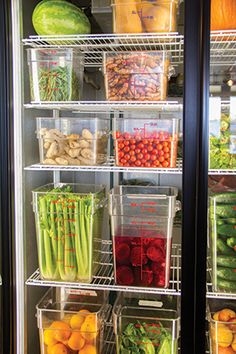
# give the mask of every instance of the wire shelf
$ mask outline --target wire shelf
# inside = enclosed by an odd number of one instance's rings
[[[71,48],[75,47],[85,54],[85,67],[100,67],[102,64],[103,56],[103,52],[120,51],[124,50],[129,51],[158,50],[164,50],[171,53],[171,58],[172,64],[180,64],[183,60],[183,36],[176,33],[165,33],[161,34],[155,33],[142,33],[138,34],[104,34],[82,35],[51,36],[31,36],[27,39],[23,39],[23,44],[34,48],[41,47],[64,47]]]
[[[225,66],[230,65],[236,65],[236,30],[229,30],[227,31],[212,31],[211,34],[211,65],[221,65]]]
[[[25,170],[34,171],[71,171],[75,172],[79,171],[84,172],[110,172],[137,173],[160,174],[182,174],[182,161],[177,159],[177,164],[176,168],[148,168],[126,167],[122,167],[116,166],[113,158],[111,157],[106,164],[98,166],[66,166],[54,165],[34,164],[25,168]]]
[[[170,111],[176,112],[182,111],[183,105],[176,101],[139,101],[141,102],[133,101],[86,101],[64,102],[60,101],[56,102],[49,102],[46,101],[42,102],[33,102],[24,105],[25,108],[29,108],[57,110],[88,111],[103,111],[101,112],[108,111],[137,110],[157,110],[161,112]]]
[[[27,39],[23,39],[23,45],[34,48],[41,47],[52,47],[56,48],[63,47],[75,47],[85,54],[85,66],[90,67],[102,67],[103,52],[120,51],[125,50],[129,51],[158,50],[164,50],[171,54],[171,60],[173,65],[178,65],[183,63],[184,47],[184,36],[177,33],[165,33],[161,34],[155,33],[142,33],[138,34],[104,34],[82,35],[52,36],[31,36]],[[236,45],[236,30],[231,30],[227,31],[211,31],[211,65],[231,65],[235,64]]]
[[[180,246],[176,244],[172,245],[171,268],[170,282],[170,286],[168,289],[162,288],[140,287],[116,285],[114,281],[113,267],[112,246],[112,241],[102,241],[101,254],[101,262],[98,263],[100,266],[99,270],[96,276],[93,277],[92,283],[81,283],[58,281],[52,281],[41,279],[39,269],[36,270],[29,278],[26,282],[27,285],[36,286],[76,288],[85,289],[95,289],[117,291],[121,291],[141,293],[163,294],[170,295],[180,295],[181,293],[180,287],[181,281],[180,282],[181,259],[181,250]]]

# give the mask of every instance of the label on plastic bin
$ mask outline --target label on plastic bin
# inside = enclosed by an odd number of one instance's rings
[[[73,295],[91,296],[96,296],[97,298],[97,294],[96,291],[88,290],[72,289],[66,289],[66,293]]]
[[[139,306],[149,306],[153,307],[162,308],[163,306],[163,302],[159,301],[143,300],[139,300]]]

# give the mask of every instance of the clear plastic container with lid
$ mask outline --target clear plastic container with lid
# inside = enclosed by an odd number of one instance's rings
[[[113,16],[113,33],[138,33],[149,32],[153,33],[158,32],[176,32],[177,28],[177,22],[178,0],[145,0],[137,1],[128,0],[124,1],[118,0],[114,0],[112,4]]]
[[[155,116],[150,118],[141,118],[143,114],[131,114],[127,113],[123,118],[114,118],[114,130],[113,134],[115,151],[115,160],[117,166],[142,167],[163,168],[175,168],[176,164],[179,132],[179,118],[155,118]]]
[[[153,295],[147,294],[137,294],[124,292],[119,294],[113,308],[113,313],[114,329],[116,337],[117,354],[128,352],[138,353],[142,351],[146,353],[159,353],[178,354],[178,342],[180,331],[179,300],[178,297],[173,296],[165,297],[157,294]]]
[[[131,100],[136,101],[161,101],[166,99],[168,78],[171,74],[170,59],[169,55],[164,51],[137,51],[133,52],[112,52],[104,53],[104,59],[103,70],[105,79],[106,99],[112,101],[127,101]]]
[[[236,334],[236,310],[235,301],[227,299],[221,300],[223,299],[208,299],[207,308],[207,317],[209,325],[210,352],[212,354],[217,354],[228,353],[232,354],[236,353],[236,344],[235,340]]]
[[[83,114],[78,117],[68,118],[37,118],[37,135],[39,142],[40,163],[48,165],[101,165],[107,161],[107,155],[109,135],[109,128],[110,120],[103,114]]]
[[[69,289],[65,289],[65,300],[59,300],[55,289],[50,288],[36,307],[37,311],[37,319],[39,331],[41,354],[62,353],[71,353],[98,354],[102,353],[104,325],[111,306],[106,304],[108,293],[101,291],[92,291]]]
[[[35,103],[45,101],[53,102],[68,101],[76,101],[80,100],[82,96],[83,82],[84,60],[83,54],[82,54],[77,50],[73,48],[65,48],[61,49],[57,48],[32,48],[27,50],[27,56],[29,68],[29,72],[31,96],[31,101]]]
[[[212,282],[214,291],[225,291],[235,293],[236,291],[236,275],[235,271],[236,267],[236,226],[235,228],[236,220],[236,192],[223,192],[221,193],[213,194],[210,196],[209,215],[209,229],[212,268]]]
[[[103,219],[103,213],[105,201],[105,187],[101,185],[66,184],[59,183],[57,184],[48,184],[33,191],[33,207],[35,215],[35,220],[38,251],[39,266],[41,278],[49,280],[91,282],[98,269],[98,265],[100,258],[100,254]]]
[[[111,231],[113,242],[113,251],[115,276],[115,280],[118,285],[153,287],[168,287],[170,278],[171,254],[173,223],[176,211],[180,209],[180,204],[176,199],[178,192],[176,188],[168,187],[118,186],[111,191],[109,197],[109,210],[111,222]]]

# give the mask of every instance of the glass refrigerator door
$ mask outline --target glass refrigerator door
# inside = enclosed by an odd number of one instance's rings
[[[14,0],[12,4],[15,173],[15,240],[17,323],[17,354],[29,353],[54,354],[136,353],[141,352],[177,354],[181,345],[181,354],[195,353],[196,255],[195,249],[196,233],[196,198],[198,139],[199,94],[201,87],[200,66],[202,1],[183,2],[174,0],[130,2],[80,1],[67,2],[63,1],[38,1]],[[184,202],[183,234],[181,203]],[[92,34],[77,34],[89,32],[91,22]],[[185,99],[183,100],[184,82],[185,75]]]
[[[208,333],[208,349],[211,354],[236,353],[236,284],[235,271],[236,253],[235,240],[236,220],[234,215],[236,208],[236,156],[235,152],[236,112],[236,54],[235,50],[236,36],[236,20],[225,14],[236,4],[228,2],[229,7],[222,1],[222,10],[219,14],[215,1],[212,1],[211,12],[211,48],[209,82],[209,164],[208,187],[208,250],[207,273],[207,311]]]

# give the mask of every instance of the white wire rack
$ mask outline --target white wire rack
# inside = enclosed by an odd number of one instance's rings
[[[116,353],[115,336],[113,330],[113,325],[111,319],[110,320],[110,321],[106,323],[104,337],[104,345],[102,353],[105,354],[114,354]]]
[[[126,167],[121,167],[115,166],[114,159],[111,157],[106,164],[98,166],[63,166],[36,164],[26,167],[25,166],[25,170],[36,171],[71,171],[78,172],[76,171],[86,172],[90,171],[91,172],[121,172],[126,173],[128,172],[133,173],[137,173],[160,174],[182,174],[182,161],[177,159],[177,164],[176,168],[148,168]]]
[[[184,45],[184,36],[177,33],[165,33],[161,34],[153,33],[140,34],[106,34],[84,35],[52,36],[31,36],[27,39],[23,39],[23,45],[30,47],[75,47],[85,54],[85,66],[90,67],[100,67],[102,64],[103,52],[118,51],[127,50],[125,51],[164,50],[171,53],[172,64],[177,65],[183,63]],[[236,30],[231,30],[227,31],[213,31],[211,34],[211,65],[230,65],[235,64],[236,44]]]
[[[97,275],[93,277],[93,280],[91,284],[85,283],[66,282],[60,281],[52,281],[41,279],[39,269],[36,270],[29,278],[26,282],[27,285],[53,287],[79,288],[82,289],[96,289],[116,291],[121,291],[141,293],[166,294],[169,295],[181,295],[180,285],[181,283],[180,279],[181,259],[181,250],[179,245],[172,245],[171,268],[170,285],[168,289],[160,288],[142,287],[126,286],[116,285],[114,281],[113,268],[112,245],[111,241],[102,241],[101,254],[101,260],[98,264],[100,265]]]
[[[153,33],[148,33],[142,34],[106,34],[84,35],[51,36],[31,36],[27,39],[23,39],[23,44],[27,46],[34,47],[75,47],[85,54],[85,66],[90,67],[102,66],[103,52],[120,51],[124,50],[128,51],[159,50],[164,50],[171,53],[171,58],[172,64],[180,64],[183,60],[183,36],[176,33],[165,33],[161,34]]]
[[[221,65],[225,66],[230,65],[236,65],[236,30],[230,30],[228,31],[213,31],[211,34],[211,65]]]
[[[43,102],[33,102],[24,105],[25,108],[29,108],[57,110],[87,111],[102,111],[100,112],[109,111],[137,110],[157,110],[161,112],[166,112],[164,111],[172,112],[170,111],[177,112],[182,111],[183,105],[177,101],[139,101],[141,102],[133,101],[80,101],[70,102],[72,101],[64,102],[51,102],[45,101]]]

